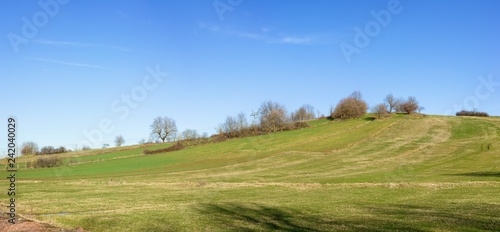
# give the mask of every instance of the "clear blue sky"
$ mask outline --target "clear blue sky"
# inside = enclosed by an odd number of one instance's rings
[[[323,113],[352,91],[359,90],[371,106],[380,103],[388,93],[403,97],[416,96],[428,114],[451,114],[457,110],[471,106],[494,115],[500,115],[500,84],[482,84],[488,80],[500,83],[500,1],[435,1],[427,0],[335,1],[325,0],[309,1],[219,0],[215,9],[213,0],[154,1],[70,1],[40,0],[49,7],[39,5],[38,1],[23,1],[7,0],[0,6],[0,56],[1,100],[0,115],[1,125],[0,141],[6,141],[6,117],[14,114],[19,120],[19,143],[30,140],[41,146],[66,146],[73,150],[76,144],[88,141],[83,132],[97,129],[101,120],[111,122],[114,130],[104,133],[102,141],[112,144],[116,135],[124,135],[127,144],[135,144],[141,138],[148,138],[151,123],[156,116],[167,116],[176,120],[179,130],[190,129],[211,133],[226,116],[244,112],[248,115],[266,100],[280,101],[291,111],[308,102]],[[131,107],[122,102],[122,96],[140,91],[149,66],[154,70],[158,66],[161,72],[168,73],[156,87],[146,91],[146,96]],[[348,44],[358,52],[346,56],[340,48]],[[370,42],[361,40],[356,28],[366,35]],[[0,151],[5,151],[6,142],[1,142]],[[146,83],[153,86],[155,79],[149,78]],[[381,15],[378,22],[371,11]]]

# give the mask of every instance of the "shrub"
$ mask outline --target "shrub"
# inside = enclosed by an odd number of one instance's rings
[[[463,110],[461,111],[456,113],[456,116],[467,116],[484,117],[489,117],[489,116],[486,112],[482,112],[474,111],[476,110],[470,111]]]
[[[144,150],[143,154],[152,154],[163,153],[175,151],[184,149],[186,147],[180,143],[175,143],[173,146],[166,148],[154,150]]]
[[[403,102],[400,107],[401,111],[407,114],[411,114],[416,112],[420,107],[418,102],[415,97],[409,97],[407,101]]]
[[[341,100],[340,101],[333,112],[331,116],[331,118],[338,119],[346,119],[359,118],[366,114],[368,108],[367,104],[363,99],[362,101],[361,93],[359,92],[355,92],[348,97]]]
[[[37,154],[38,152],[38,145],[35,143],[30,141],[22,144],[21,153],[23,155],[30,155]]]
[[[269,101],[261,104],[259,112],[261,112],[260,123],[260,127],[263,132],[274,132],[281,131],[285,130],[289,123],[289,119],[287,115],[288,114],[285,106],[281,104],[276,102]]]
[[[376,114],[377,115],[379,119],[387,117],[389,113],[385,104],[384,103],[380,103],[382,104],[379,104],[372,109],[372,112]]]
[[[60,166],[63,164],[63,160],[61,158],[57,157],[39,157],[41,158],[37,158],[35,162],[31,165],[35,168],[47,168]]]

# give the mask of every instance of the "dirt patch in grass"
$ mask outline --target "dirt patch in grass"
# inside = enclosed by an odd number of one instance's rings
[[[8,222],[8,218],[5,212],[0,210],[0,232],[85,232],[87,231],[79,227],[75,230],[67,230],[60,228],[47,224],[39,222],[32,221],[22,217],[17,217],[16,224],[12,224]]]

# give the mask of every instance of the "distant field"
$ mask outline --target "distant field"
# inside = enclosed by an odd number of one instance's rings
[[[500,231],[500,122],[500,118],[466,118],[435,116],[410,116],[398,115],[384,120],[359,119],[339,122],[326,120],[313,121],[310,128],[209,144],[163,154],[142,155],[144,148],[137,146],[111,150],[90,151],[81,153],[69,153],[62,156],[68,165],[47,169],[21,169],[18,174],[19,202],[18,210],[25,216],[68,229],[81,227],[89,231],[249,231],[257,230],[308,231],[335,231],[339,230],[358,231]],[[6,194],[1,194],[1,204],[6,205],[8,200]],[[147,149],[169,147],[169,143]],[[32,159],[22,157],[21,163]]]

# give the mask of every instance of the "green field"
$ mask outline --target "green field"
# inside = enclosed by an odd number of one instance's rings
[[[332,231],[496,231],[500,230],[500,118],[466,118],[435,116],[410,116],[399,115],[383,120],[362,119],[343,121],[316,120],[309,128],[192,147],[174,152],[142,156],[143,147],[136,146],[119,150],[90,151],[63,155],[66,165],[58,168],[34,169],[21,169],[18,173],[18,210],[23,216],[68,229],[81,227],[89,231]],[[6,194],[1,194],[1,204],[6,205],[8,201]],[[24,162],[33,158],[23,157],[19,162]],[[166,143],[153,148],[170,146]],[[1,184],[7,187],[5,179]]]

